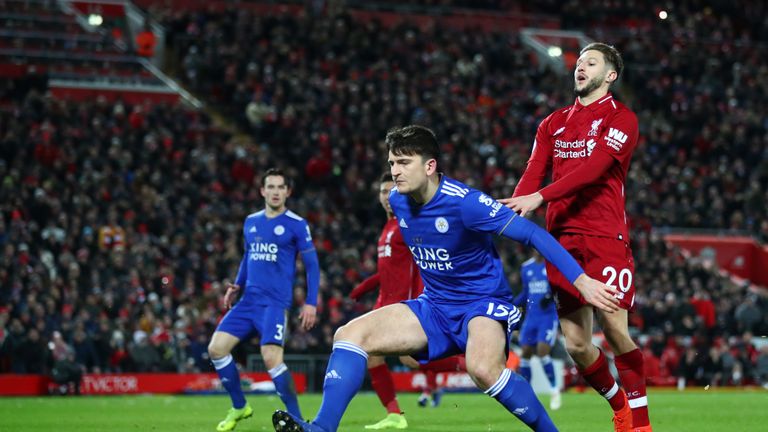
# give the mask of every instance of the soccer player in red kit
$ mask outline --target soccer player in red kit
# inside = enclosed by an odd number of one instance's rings
[[[614,99],[608,88],[620,77],[624,62],[616,48],[602,43],[592,43],[581,50],[574,73],[576,100],[573,105],[559,109],[543,120],[538,128],[531,156],[526,169],[511,198],[501,201],[524,216],[546,202],[548,206],[546,215],[547,229],[581,264],[588,275],[618,289],[619,311],[612,313],[596,310],[598,319],[614,354],[620,380],[625,391],[621,390],[610,373],[605,355],[591,342],[593,323],[593,309],[578,292],[551,264],[547,263],[547,273],[556,298],[559,316],[568,351],[587,382],[608,400],[614,411],[614,426],[616,431],[645,432],[651,430],[648,414],[643,356],[629,335],[628,326],[628,312],[634,307],[635,287],[633,283],[634,263],[630,248],[625,208],[624,185],[631,157],[638,141],[638,124],[636,115],[627,107]],[[551,167],[552,183],[540,190],[541,181]]]
[[[379,192],[379,200],[387,215],[387,221],[378,240],[377,272],[363,281],[350,293],[350,297],[355,300],[379,286],[379,294],[374,309],[418,297],[423,289],[423,284],[417,267],[410,251],[404,241],[395,217],[390,206],[388,197],[394,185],[391,174],[387,173],[381,176]],[[407,421],[402,414],[395,395],[393,379],[384,358],[380,356],[369,356],[368,369],[374,389],[388,413],[387,417],[374,425],[366,425],[366,429],[407,429]],[[416,361],[407,356],[401,360],[410,366]]]

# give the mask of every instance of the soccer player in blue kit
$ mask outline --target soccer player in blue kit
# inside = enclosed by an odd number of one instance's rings
[[[391,206],[399,221],[402,235],[420,269],[425,286],[423,294],[418,298],[380,308],[351,321],[336,332],[324,382],[322,404],[316,417],[310,424],[285,411],[276,411],[271,420],[276,431],[334,432],[338,429],[343,413],[363,382],[368,355],[412,355],[420,361],[435,360],[465,351],[467,371],[477,385],[532,429],[545,432],[557,430],[526,380],[505,367],[509,330],[516,328],[521,313],[512,305],[513,295],[503,273],[503,266],[493,243],[493,235],[502,235],[535,247],[558,267],[591,303],[607,311],[616,310],[615,290],[587,276],[573,258],[543,229],[516,214],[488,196],[438,172],[439,147],[434,132],[422,126],[407,126],[391,130],[385,138],[389,153],[388,160],[395,185],[390,195]]]
[[[549,382],[551,395],[550,402],[550,409],[557,410],[562,406],[561,397],[556,381],[554,367],[550,354],[551,349],[555,342],[558,330],[558,318],[554,300],[547,277],[545,263],[540,254],[535,254],[532,258],[524,262],[521,268],[522,289],[519,295],[515,297],[514,303],[516,307],[525,306],[525,316],[520,331],[519,339],[522,350],[520,366],[520,373],[527,381],[531,381],[531,371],[530,360],[535,351],[536,355],[540,358],[545,374]]]
[[[234,429],[238,421],[251,416],[254,410],[246,402],[240,383],[240,377],[231,353],[235,345],[255,332],[260,336],[260,350],[277,392],[289,412],[300,418],[301,414],[292,378],[283,360],[283,346],[287,332],[287,312],[292,304],[296,257],[300,252],[306,270],[307,294],[299,316],[303,329],[308,330],[314,326],[316,319],[316,309],[320,270],[317,254],[313,244],[309,227],[304,219],[286,208],[286,201],[291,192],[290,180],[282,170],[272,168],[266,171],[262,178],[261,193],[266,202],[265,209],[247,216],[243,225],[244,252],[235,282],[229,284],[224,298],[225,306],[231,308],[219,324],[208,347],[210,357],[224,387],[230,395],[233,406],[216,428],[220,432]],[[233,302],[244,287],[241,299],[232,307]]]

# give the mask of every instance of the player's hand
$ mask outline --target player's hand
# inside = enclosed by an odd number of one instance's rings
[[[608,313],[612,313],[619,310],[616,288],[608,286],[590,277],[585,274],[581,274],[574,283],[574,285],[589,304],[602,310]]]
[[[306,331],[314,327],[316,323],[316,307],[312,305],[306,304],[302,308],[299,316],[301,323],[302,329]]]
[[[227,290],[224,296],[224,302],[226,309],[230,309],[240,290],[240,286],[232,283],[227,282]]]
[[[543,204],[544,201],[542,195],[538,192],[528,195],[511,198],[499,199],[498,201],[517,213],[524,217],[529,213],[534,211]]]

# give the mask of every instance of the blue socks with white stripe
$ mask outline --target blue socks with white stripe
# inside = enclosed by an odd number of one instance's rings
[[[233,408],[240,409],[244,407],[246,403],[245,397],[241,387],[240,378],[236,365],[231,354],[219,359],[211,359],[223,386],[227,391],[231,397]]]
[[[303,419],[298,402],[292,377],[287,367],[283,362],[281,364],[270,370],[268,372],[275,386],[278,395],[286,406],[286,411],[298,419]]]
[[[320,427],[327,432],[335,432],[349,403],[361,386],[367,371],[367,363],[368,355],[362,348],[349,342],[340,341],[335,343],[327,367],[323,388],[323,399],[317,416],[312,423]]]
[[[558,432],[549,416],[537,398],[529,383],[519,375],[505,368],[497,382],[484,392],[493,397],[533,430],[539,432]]]

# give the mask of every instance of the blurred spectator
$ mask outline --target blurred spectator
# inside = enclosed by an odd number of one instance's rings
[[[136,35],[136,51],[139,56],[147,58],[153,58],[157,42],[155,34],[153,33],[149,24],[145,23],[142,30]]]

